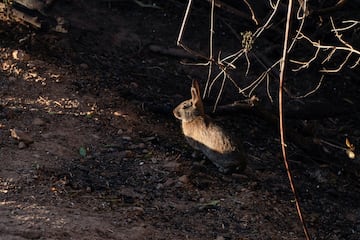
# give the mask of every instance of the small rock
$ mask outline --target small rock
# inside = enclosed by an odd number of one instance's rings
[[[39,118],[34,118],[32,124],[36,126],[41,126],[45,125],[45,121]]]
[[[132,209],[136,216],[143,215],[145,212],[144,208],[140,207],[133,207]]]
[[[133,150],[138,148],[138,145],[134,144],[132,144],[128,146],[128,149]]]
[[[181,164],[174,161],[170,161],[172,162],[168,162],[163,165],[163,167],[171,171],[177,171],[180,166],[180,165]]]
[[[125,150],[126,154],[126,158],[131,158],[135,156],[135,153],[133,151],[129,150]]]
[[[177,179],[179,180],[179,181],[185,184],[189,183],[189,177],[187,175],[183,175]]]
[[[174,185],[176,181],[173,179],[170,178],[166,180],[163,185],[164,187],[168,187]]]
[[[200,153],[196,151],[194,151],[191,155],[191,156],[193,159],[197,159],[197,158],[201,157]]]
[[[357,218],[356,214],[352,213],[349,213],[345,215],[346,220],[350,221],[355,223],[357,219]]]
[[[80,66],[80,68],[84,69],[88,69],[90,67],[85,63],[81,63]]]
[[[243,174],[236,173],[232,173],[232,177],[238,180],[247,180],[248,178],[249,177]]]
[[[15,50],[12,52],[12,56],[15,60],[26,61],[30,60],[30,55],[25,52],[26,51],[20,50]]]
[[[145,137],[147,138],[143,138],[143,139],[145,142],[152,141],[156,139],[156,137]]]
[[[11,137],[17,140],[22,142],[27,145],[28,145],[34,142],[30,135],[20,130],[16,129],[10,129],[11,135]]]
[[[11,60],[6,60],[8,61],[3,61],[2,64],[2,70],[4,70],[5,71],[10,69],[13,64]]]
[[[129,136],[123,136],[122,139],[127,141],[131,141],[132,138]]]
[[[19,142],[18,147],[19,149],[23,149],[27,147],[27,146],[24,142],[20,141],[22,142]]]
[[[130,84],[130,88],[137,88],[140,86],[135,82],[131,82]]]
[[[15,82],[17,79],[15,77],[11,76],[7,79],[11,82]]]
[[[143,149],[147,146],[143,143],[139,143],[138,146],[139,149]]]
[[[156,189],[159,190],[164,188],[164,184],[160,183],[159,182],[156,186]]]

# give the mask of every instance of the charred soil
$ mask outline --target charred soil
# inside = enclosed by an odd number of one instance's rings
[[[69,32],[64,34],[39,31],[16,23],[2,22],[0,28],[1,61],[0,84],[0,239],[198,239],[304,239],[280,151],[277,126],[248,110],[227,116],[214,117],[244,141],[244,146],[249,156],[247,169],[243,173],[226,175],[219,173],[214,166],[200,155],[195,156],[181,134],[180,124],[172,115],[172,109],[181,101],[189,98],[190,75],[205,81],[206,71],[198,67],[180,65],[181,58],[162,54],[149,46],[174,48],[185,6],[175,1],[158,2],[160,8],[140,6],[133,1],[65,1],[51,9],[51,14],[60,14],[72,24]],[[358,160],[349,160],[345,154],[336,149],[320,149],[320,154],[313,154],[295,143],[288,142],[289,157],[305,218],[313,239],[360,239],[360,195],[357,171],[349,170],[350,166],[358,166]],[[350,135],[355,143],[360,135],[357,111],[345,116],[328,118],[313,122],[320,133],[342,139]],[[11,136],[11,129],[33,140],[23,143]],[[200,35],[193,34],[191,43],[204,42]],[[346,97],[356,103],[359,93]],[[296,123],[289,122],[289,128],[296,128]],[[320,94],[333,94],[325,89]],[[322,161],[323,157],[334,160]]]

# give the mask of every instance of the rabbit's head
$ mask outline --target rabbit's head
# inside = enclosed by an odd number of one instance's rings
[[[196,117],[203,116],[205,115],[202,101],[198,82],[195,80],[193,80],[191,90],[191,94],[192,98],[188,100],[184,101],[177,106],[173,111],[174,116],[179,119],[185,122],[190,122],[196,118]]]

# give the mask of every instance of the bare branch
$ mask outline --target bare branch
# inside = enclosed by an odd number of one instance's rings
[[[338,28],[337,30],[338,32],[343,31],[345,31],[353,28],[358,24],[360,24],[360,21],[350,20],[345,20],[347,21],[342,21],[342,23],[351,23],[350,25],[342,28]]]
[[[302,33],[300,33],[301,37],[302,38],[306,39],[309,42],[315,47],[328,50],[329,49],[334,49],[346,51],[350,51],[356,53],[354,54],[360,55],[360,51],[355,49],[352,46],[348,47],[338,46],[326,45],[322,45],[319,40],[319,42],[312,41],[309,37],[306,36]]]
[[[255,23],[256,25],[260,25],[259,24],[258,20],[257,20],[254,12],[251,6],[248,2],[247,0],[243,0],[244,2],[248,7],[251,13],[252,19]]]
[[[177,45],[180,46],[182,46],[181,42],[182,42],[183,35],[185,26],[187,22],[189,15],[192,3],[192,0],[188,0],[188,3],[185,13],[181,26],[177,41]]]
[[[292,69],[292,71],[297,72],[295,71],[300,71],[301,69],[308,68],[312,62],[316,60],[318,56],[318,54],[320,50],[320,48],[317,48],[317,49],[314,55],[311,59],[306,62],[304,62],[293,60],[289,60],[290,62],[295,63],[301,65],[301,66],[296,69]]]
[[[318,72],[321,72],[332,73],[339,72],[344,66],[348,61],[350,57],[352,54],[352,52],[349,52],[344,61],[340,64],[338,68],[334,69],[323,69]]]
[[[224,87],[226,80],[227,76],[226,78],[226,75],[223,75],[223,79],[220,90],[219,91],[214,107],[213,110],[214,113],[216,110],[216,108],[220,100],[221,94],[223,93]]]
[[[322,75],[319,81],[319,82],[315,88],[304,95],[300,96],[296,96],[294,97],[293,95],[293,98],[298,99],[305,98],[316,92],[320,87],[322,83],[324,76],[325,75]]]
[[[350,69],[352,69],[359,65],[360,65],[360,57],[359,57],[356,62],[352,65],[351,64]]]
[[[271,95],[270,90],[269,83],[270,85],[270,79],[269,75],[266,75],[266,80],[267,86],[266,90],[267,88],[267,93],[269,100],[270,98],[271,103],[273,103],[273,99]]]
[[[335,52],[336,52],[336,48],[334,47],[335,48],[331,49],[330,54],[329,52],[328,56],[320,63],[323,64],[326,62],[330,61],[330,60]]]
[[[255,33],[253,34],[254,36],[254,40],[259,37],[264,30],[269,27],[270,27],[271,23],[271,22],[277,11],[278,7],[280,3],[280,0],[276,0],[278,1],[274,4],[269,0],[270,4],[273,9],[272,13],[271,14],[263,26],[257,29]]]
[[[208,90],[208,88],[210,80],[212,74],[213,62],[213,44],[214,26],[214,10],[215,0],[211,0],[211,5],[210,20],[210,24],[209,43],[209,57],[210,61],[209,62],[208,75],[204,91],[203,96],[204,97],[205,97]]]
[[[288,53],[289,53],[295,44],[298,39],[299,35],[299,34],[302,30],[304,25],[306,16],[308,15],[307,2],[307,1],[299,1],[299,3],[301,2],[301,4],[297,12],[297,20],[301,21],[300,22],[300,25],[297,31],[296,35],[293,39],[291,44],[290,45],[288,49]],[[301,16],[301,12],[303,13]]]
[[[286,20],[285,35],[283,45],[283,51],[282,58],[280,61],[280,67],[279,90],[278,94],[279,118],[279,124],[280,134],[281,146],[284,163],[287,173],[291,189],[293,193],[295,199],[295,203],[298,215],[301,222],[306,239],[309,240],[310,238],[302,212],[298,195],[296,189],[294,185],[294,180],[288,163],[286,147],[285,136],[284,124],[283,107],[283,87],[285,76],[285,70],[287,58],[288,48],[288,40],[290,33],[290,28],[292,9],[292,0],[289,0],[288,4],[287,21]]]
[[[350,49],[352,50],[353,48],[351,45],[342,39],[342,34],[339,34],[337,29],[336,28],[332,17],[330,17],[330,21],[332,25],[333,29],[332,32],[335,32],[335,35],[341,43],[342,43]]]
[[[352,20],[344,21],[342,23],[350,23],[350,25],[343,28],[338,28],[336,27],[332,17],[330,17],[331,26],[333,27],[331,31],[335,33],[335,36],[343,46],[322,45],[320,41],[315,42],[308,37],[303,34],[304,33],[299,32],[300,36],[299,40],[300,39],[305,39],[315,47],[317,48],[317,52],[316,52],[315,56],[305,63],[297,61],[291,61],[302,65],[302,66],[295,70],[299,70],[302,68],[308,67],[310,63],[314,61],[317,58],[319,50],[322,49],[330,51],[327,56],[327,57],[323,59],[322,64],[331,60],[334,54],[338,51],[344,51],[348,53],[344,60],[340,63],[338,67],[334,69],[329,69],[325,68],[319,71],[321,72],[332,73],[341,71],[350,58],[353,54],[360,55],[360,50],[354,49],[352,45],[345,41],[342,36],[339,32],[343,31],[348,30],[353,27],[360,23],[360,22]],[[353,68],[359,65],[359,59],[354,64],[349,67]]]

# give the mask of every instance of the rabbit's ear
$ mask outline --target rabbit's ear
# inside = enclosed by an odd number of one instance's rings
[[[201,96],[198,82],[195,80],[192,81],[191,93],[192,97],[192,101],[195,103],[197,102],[201,102]]]
[[[200,89],[198,82],[195,80],[193,80],[191,90],[192,99],[193,105],[197,110],[200,114],[200,115],[204,115],[204,109],[202,100],[201,96]]]

